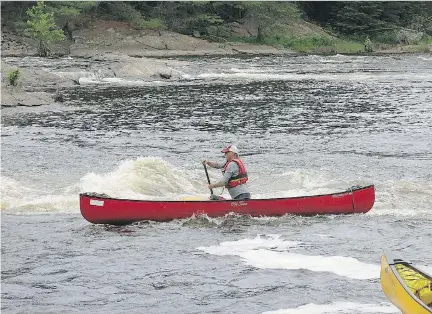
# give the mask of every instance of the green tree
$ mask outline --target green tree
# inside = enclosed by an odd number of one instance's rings
[[[278,33],[283,27],[284,22],[299,18],[299,12],[296,6],[291,3],[287,2],[259,1],[254,2],[240,2],[246,9],[246,16],[251,18],[251,19],[257,28],[257,41],[261,43],[264,42],[264,38],[271,33]]]
[[[343,2],[346,4],[338,12],[333,22],[334,27],[340,32],[347,35],[354,35],[369,34],[374,35],[378,31],[386,26],[386,23],[381,20],[380,17],[383,12],[383,7],[381,2],[365,1],[363,2]]]
[[[64,34],[62,30],[58,29],[54,21],[54,16],[53,12],[45,12],[45,5],[43,1],[38,1],[36,5],[27,10],[26,12],[30,19],[27,22],[28,29],[27,30],[32,38],[36,39],[38,42],[38,52],[40,56],[48,56],[50,52],[50,48],[53,43],[57,41],[61,41],[65,39]]]
[[[72,32],[76,29],[75,23],[80,21],[80,18],[87,14],[91,13],[95,14],[98,4],[96,1],[52,1],[46,3],[47,7],[45,8],[49,11],[54,13],[54,21],[63,31],[68,40],[73,40]]]

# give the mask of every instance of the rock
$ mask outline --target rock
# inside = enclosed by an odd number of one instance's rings
[[[172,69],[168,66],[166,62],[159,60],[147,58],[122,57],[122,58],[110,65],[110,67],[114,73],[116,78],[122,78],[129,79],[127,78],[142,79],[151,79],[151,77],[157,76],[168,79],[172,77],[173,75]]]
[[[52,94],[45,92],[28,92],[17,89],[2,87],[1,92],[1,105],[2,107],[31,106],[37,106],[53,104],[55,102]]]
[[[170,79],[172,75],[172,71],[171,70],[169,74],[165,73],[159,73],[159,76],[162,78],[166,79]]]

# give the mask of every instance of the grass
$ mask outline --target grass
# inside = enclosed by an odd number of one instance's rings
[[[307,36],[277,37],[266,37],[263,42],[259,43],[255,37],[233,37],[229,39],[230,41],[257,44],[263,44],[275,46],[281,46],[285,48],[291,49],[299,53],[333,54],[345,54],[364,53],[364,44],[356,41],[336,38],[334,37],[318,35]]]
[[[404,51],[409,52],[417,52],[421,53],[426,52],[430,52],[430,48],[429,48],[432,44],[432,38],[428,38],[414,45],[410,45],[404,46]]]

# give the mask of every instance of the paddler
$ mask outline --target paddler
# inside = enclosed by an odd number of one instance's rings
[[[230,195],[233,200],[243,200],[250,199],[251,195],[247,184],[248,178],[247,172],[244,163],[239,158],[239,151],[236,145],[229,145],[221,151],[225,155],[226,161],[224,164],[222,164],[215,162],[204,160],[201,162],[205,165],[207,165],[213,168],[222,169],[223,176],[222,180],[216,183],[209,184],[207,188],[211,189],[219,187],[226,187]]]

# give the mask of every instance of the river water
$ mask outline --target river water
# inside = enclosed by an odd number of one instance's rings
[[[124,313],[399,313],[381,291],[379,280],[379,259],[384,249],[411,261],[424,270],[432,272],[432,171],[432,55],[372,56],[337,56],[303,56],[232,58],[177,58],[171,60],[177,77],[172,81],[127,80],[89,76],[80,79],[81,85],[63,91],[65,100],[63,104],[30,108],[3,108],[1,117],[2,299],[1,309],[5,313]],[[80,216],[78,197],[79,192],[100,192],[115,197],[146,199],[177,199],[184,196],[207,196],[206,180],[200,159],[223,160],[220,150],[229,143],[236,143],[248,169],[252,197],[263,198],[321,194],[341,191],[354,185],[376,184],[376,202],[371,211],[363,215],[312,217],[253,218],[231,215],[216,219],[201,217],[163,223],[145,222],[119,227],[90,224]],[[77,59],[47,60],[35,58],[11,58],[7,60],[23,67],[42,67],[54,73],[69,67],[85,68],[89,61]],[[211,181],[220,179],[220,172],[210,170]]]

